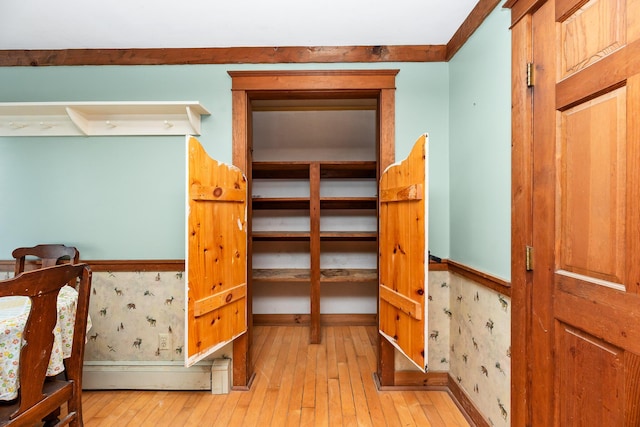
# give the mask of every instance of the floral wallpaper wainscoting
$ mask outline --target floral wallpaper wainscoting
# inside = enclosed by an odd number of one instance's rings
[[[429,278],[428,305],[428,326],[429,330],[428,351],[428,366],[430,372],[449,372],[450,356],[449,352],[450,340],[450,321],[451,321],[449,273],[445,271],[429,271]]]
[[[427,363],[429,372],[448,372],[450,355],[449,345],[451,314],[449,309],[450,305],[450,291],[449,280],[450,274],[446,271],[429,271],[429,277],[428,300],[428,326],[429,330]],[[400,351],[395,350],[396,354],[394,360],[394,364],[396,371],[416,371],[418,368],[405,356]]]
[[[473,401],[476,406],[485,417],[491,426],[509,426],[511,349],[510,330],[511,313],[510,298],[458,275],[451,273],[451,310],[452,314],[451,331],[451,352],[450,375]]]
[[[470,399],[491,426],[509,427],[510,421],[511,341],[510,337],[511,299],[504,295],[457,274],[446,271],[430,271],[429,276],[428,309],[429,331],[428,366],[430,372],[447,372]],[[90,308],[92,323],[85,352],[85,361],[109,362],[130,361],[141,362],[184,361],[183,351],[185,314],[184,304],[185,281],[183,272],[94,272]],[[415,366],[404,357],[396,355],[395,370],[416,370]],[[168,339],[168,350],[160,350],[160,333]],[[5,279],[13,276],[12,272],[3,272],[0,277]]]
[[[142,361],[183,360],[184,326],[185,319],[184,298],[185,285],[183,272],[94,272],[93,277],[90,310],[93,326],[88,333],[85,361]],[[159,342],[159,334],[166,334],[169,349],[160,351]]]

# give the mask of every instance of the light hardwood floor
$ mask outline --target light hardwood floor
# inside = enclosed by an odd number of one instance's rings
[[[262,426],[409,426],[460,427],[469,425],[446,391],[377,391],[372,374],[376,368],[375,344],[376,327],[354,326],[336,326],[322,327],[322,344],[309,345],[309,328],[301,326],[256,326],[254,330],[253,346],[256,376],[250,391],[232,391],[226,395],[213,395],[206,391],[193,392],[175,391],[85,391],[83,399],[85,427],[106,426]]]

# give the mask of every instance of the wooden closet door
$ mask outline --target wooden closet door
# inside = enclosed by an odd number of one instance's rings
[[[640,426],[640,63],[640,0],[549,0],[533,14],[533,211],[533,273],[529,340],[532,344],[529,362],[531,391],[530,414],[533,426]]]
[[[380,180],[379,197],[379,331],[388,341],[425,373],[427,369],[427,329],[428,325],[427,306],[428,284],[428,226],[427,163],[426,158],[427,138],[424,134],[418,140],[407,158],[385,170]]]
[[[187,301],[186,310],[185,365],[190,366],[247,332],[247,182],[241,171],[234,166],[221,163],[209,157],[196,138],[187,136],[188,163],[187,194],[187,225],[186,288]]]

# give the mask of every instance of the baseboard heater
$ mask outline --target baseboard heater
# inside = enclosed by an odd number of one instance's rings
[[[230,381],[230,359],[215,359],[202,361],[186,369],[181,361],[163,361],[159,362],[141,361],[120,361],[116,362],[100,361],[85,361],[83,371],[83,389],[90,390],[122,390],[126,389],[135,390],[210,390],[215,394],[227,394]]]

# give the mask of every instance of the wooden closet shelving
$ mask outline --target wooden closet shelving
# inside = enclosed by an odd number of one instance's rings
[[[375,209],[377,204],[377,197],[320,197],[320,205],[322,209]]]
[[[377,280],[377,269],[320,269],[321,282],[369,282]],[[310,280],[311,274],[311,269],[253,269],[253,279],[268,282],[306,282]]]
[[[253,231],[251,237],[253,242],[309,242],[309,268],[265,269],[254,269],[252,273],[252,281],[265,282],[297,282],[310,284],[311,342],[320,342],[320,291],[321,283],[342,282],[354,283],[377,282],[377,269],[321,268],[322,242],[376,242],[378,234],[377,229],[373,230],[322,230],[321,221],[324,212],[330,211],[334,212],[365,211],[377,217],[377,196],[349,196],[348,180],[372,180],[372,188],[377,188],[377,161],[312,161],[266,162],[261,161],[252,163],[252,178],[254,183],[260,180],[287,180],[308,181],[309,189],[309,196],[263,197],[254,194],[252,198],[252,211],[254,216],[259,211],[274,210],[296,212],[299,216],[308,216],[309,224],[308,230],[297,231],[285,230],[263,230]],[[345,184],[340,196],[322,194],[321,185],[332,180],[339,180],[340,185]]]
[[[309,198],[291,197],[278,198],[270,197],[266,198],[260,197],[253,197],[252,202],[253,209],[296,209],[300,210],[305,209],[309,209],[309,205],[310,201]]]

